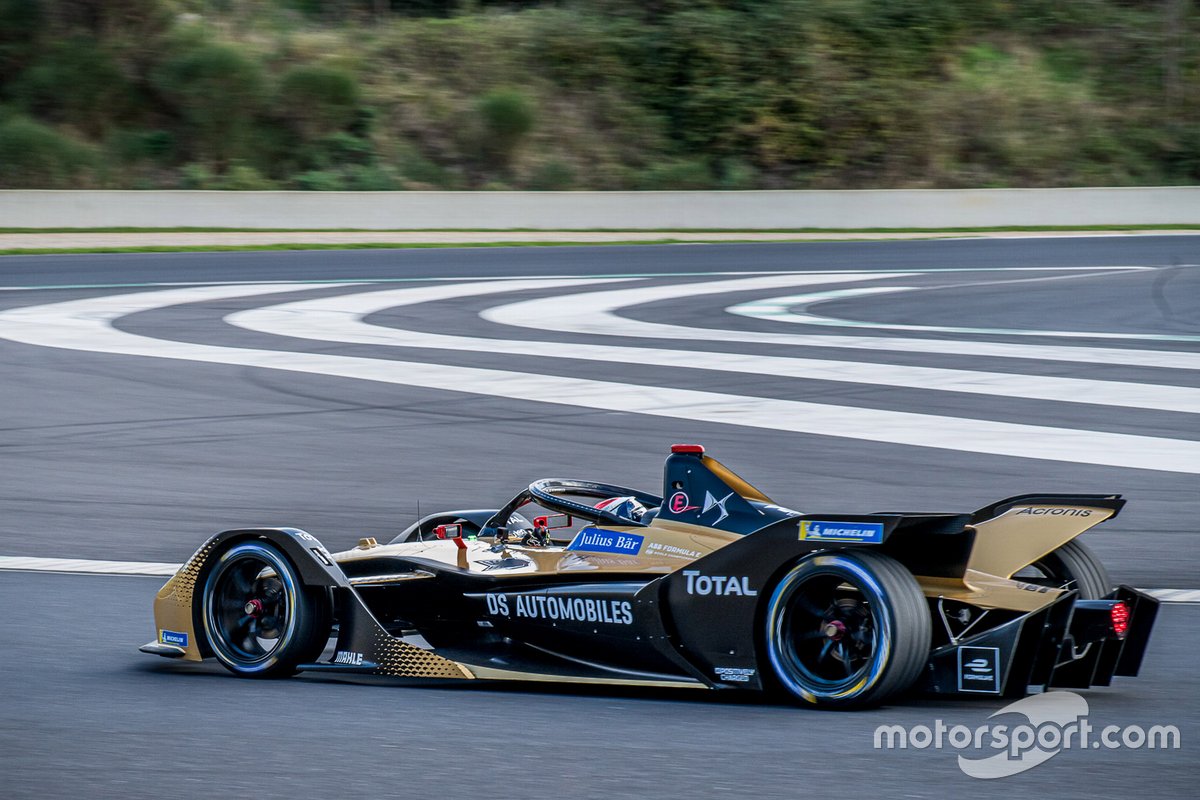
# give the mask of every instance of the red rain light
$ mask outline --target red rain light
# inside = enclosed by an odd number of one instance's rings
[[[698,454],[702,454],[706,451],[703,445],[695,444],[673,444],[671,447],[671,453]]]
[[[1128,632],[1129,622],[1131,615],[1129,608],[1124,602],[1118,602],[1111,607],[1110,614],[1111,624],[1113,632],[1118,638],[1124,638]]]

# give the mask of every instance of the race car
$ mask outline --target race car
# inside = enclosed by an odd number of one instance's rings
[[[661,495],[589,480],[537,479],[498,509],[451,510],[422,517],[385,545],[369,537],[345,552],[331,553],[310,533],[287,527],[227,530],[208,539],[160,591],[153,606],[157,636],[142,652],[197,662],[211,656],[239,677],[272,678],[303,672],[342,673],[437,681],[545,681],[744,691],[777,691],[804,704],[836,708],[875,706],[912,690],[960,696],[1022,696],[1034,688],[1107,686],[1114,676],[1137,676],[1157,612],[1158,600],[1129,586],[1113,587],[1103,566],[1076,536],[1119,513],[1125,501],[1116,494],[1029,494],[1001,500],[972,513],[803,513],[776,503],[696,445],[679,444],[667,456]]]

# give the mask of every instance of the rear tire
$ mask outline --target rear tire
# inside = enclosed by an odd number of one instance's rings
[[[887,555],[864,550],[815,553],[802,559],[777,583],[767,604],[765,639],[768,660],[778,681],[794,698],[819,707],[838,708],[861,708],[880,704],[912,687],[929,658],[932,624],[927,602],[913,575],[901,564]]]
[[[260,540],[237,543],[221,554],[205,579],[200,610],[204,632],[214,656],[228,669],[239,676],[259,678],[285,677],[295,673],[298,664],[313,661],[319,656],[329,637],[330,619],[328,599],[319,591],[305,586],[297,570],[279,548]]]
[[[1102,599],[1112,591],[1113,585],[1106,569],[1090,548],[1076,539],[1066,543],[1014,575],[1015,579],[1078,591],[1080,599],[1087,600]],[[1041,573],[1035,577],[1020,577],[1027,571]]]

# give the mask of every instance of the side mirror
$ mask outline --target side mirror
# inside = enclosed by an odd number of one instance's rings
[[[443,524],[435,527],[434,532],[437,538],[443,540],[449,539],[454,541],[459,550],[464,550],[468,548],[463,539],[463,526],[460,524]]]
[[[434,532],[438,539],[454,539],[462,537],[462,524],[443,524],[435,527]]]

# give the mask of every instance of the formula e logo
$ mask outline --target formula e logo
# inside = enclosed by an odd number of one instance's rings
[[[1025,507],[1017,511],[1017,515],[1026,515],[1074,516],[1087,517],[1091,515],[1091,510],[1079,508],[1049,507],[1036,508],[1034,507]]]
[[[685,492],[680,491],[673,494],[669,500],[668,506],[672,513],[679,514],[698,508],[690,504],[690,499]]]
[[[726,519],[729,515],[725,507],[726,502],[735,494],[731,492],[719,500],[714,497],[710,492],[706,491],[705,494],[704,506],[701,512],[701,516],[716,507],[720,511],[719,515],[712,524],[717,524]]]
[[[340,651],[335,654],[333,663],[343,665],[362,666],[364,658],[362,653],[346,651]]]
[[[683,574],[686,578],[686,592],[690,595],[757,596],[757,591],[750,588],[747,577],[706,576],[695,570],[684,570]]]
[[[999,671],[999,647],[975,647],[965,646],[959,648],[959,691],[966,692],[991,693],[995,694],[1000,692]]]

